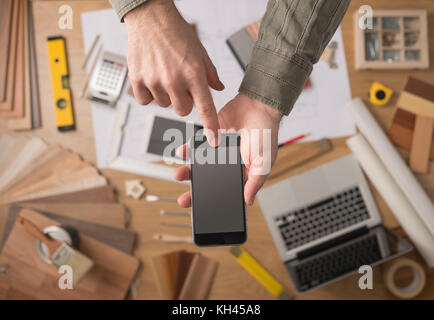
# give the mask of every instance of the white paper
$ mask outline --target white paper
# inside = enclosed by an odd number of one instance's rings
[[[423,222],[434,237],[434,206],[431,200],[414,175],[410,170],[372,115],[366,107],[360,98],[356,98],[347,105],[360,131],[367,140],[403,192],[418,214],[420,218]]]
[[[347,144],[365,172],[392,211],[394,215],[422,256],[429,267],[434,267],[434,238],[418,215],[414,208],[410,203],[407,198],[388,171],[386,167],[364,137],[360,133],[347,140]]]
[[[314,140],[325,137],[331,138],[351,135],[355,133],[354,123],[344,107],[351,97],[341,33],[339,29],[332,39],[338,43],[336,54],[337,69],[330,69],[328,65],[321,61],[315,65],[311,77],[311,88],[304,89],[291,114],[282,121],[279,137],[279,143],[302,133],[311,133],[305,140]],[[267,0],[182,0],[175,2],[181,13],[187,21],[196,24],[198,35],[201,41],[215,65],[220,77],[226,88],[223,92],[211,91],[218,111],[237,94],[243,75],[241,68],[226,44],[226,40],[231,35],[248,24],[261,18],[265,11]],[[120,54],[126,55],[127,33],[124,25],[120,23],[113,10],[103,10],[83,13],[81,17],[85,51],[88,51],[95,36],[99,33],[105,50]],[[115,110],[92,102],[92,110],[95,142],[99,167],[104,167],[104,158],[111,135],[110,131],[114,123]],[[131,113],[143,119],[136,119],[134,126],[138,128],[150,112],[164,116],[179,118],[171,108],[164,109],[152,104],[144,107],[139,105],[128,95],[124,92],[121,98],[131,103]],[[139,147],[130,142],[128,147],[123,147],[122,151],[146,161],[151,161],[156,159],[143,154],[138,154]],[[183,119],[201,123],[197,113],[194,109],[191,114]],[[142,129],[134,132],[135,140],[141,140]]]

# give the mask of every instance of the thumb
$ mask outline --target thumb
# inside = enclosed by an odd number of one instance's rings
[[[249,169],[247,181],[244,187],[244,194],[245,200],[248,205],[252,205],[254,201],[256,194],[266,181],[268,175],[264,175],[256,174],[254,173],[255,169],[253,168],[262,166],[262,157],[259,157],[254,160]]]
[[[206,72],[207,81],[209,86],[214,89],[220,91],[221,91],[225,88],[223,83],[220,81],[216,68],[211,60],[208,55],[205,49],[203,47],[203,54]]]

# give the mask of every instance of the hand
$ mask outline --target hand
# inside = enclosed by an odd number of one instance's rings
[[[163,108],[172,105],[177,115],[186,116],[191,112],[194,104],[205,128],[208,141],[213,147],[219,142],[212,138],[217,136],[219,125],[216,111],[208,85],[217,90],[223,90],[224,86],[219,79],[216,69],[193,29],[181,16],[173,2],[169,0],[151,0],[129,12],[124,18],[128,33],[128,39],[127,58],[129,70],[129,76],[136,100],[143,105],[149,104],[153,100]]]
[[[257,173],[265,163],[270,164],[270,170],[276,158],[278,146],[278,133],[279,125],[282,114],[276,109],[274,109],[256,100],[250,98],[242,94],[238,94],[235,98],[225,105],[220,111],[218,116],[222,131],[233,129],[237,131],[241,131],[241,139],[240,150],[241,156],[244,162],[244,195],[245,201],[248,205],[252,205],[256,194],[265,182],[269,172],[262,174]],[[252,129],[259,129],[261,138],[263,129],[271,129],[271,144],[267,150],[263,150],[264,144],[269,145],[261,139],[259,141],[252,139]],[[182,181],[190,179],[190,167],[187,165],[176,169],[174,175],[176,180]],[[186,192],[178,198],[178,204],[183,207],[191,207],[191,196],[190,192]],[[187,147],[185,144],[178,153],[183,157],[187,156]]]

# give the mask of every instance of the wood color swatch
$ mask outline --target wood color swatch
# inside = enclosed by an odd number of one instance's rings
[[[94,203],[116,203],[116,196],[114,190],[110,185],[89,189],[84,191],[80,191],[52,196],[39,198],[30,200],[26,202],[23,202],[24,204],[28,202],[35,203],[42,203],[51,204],[62,203],[66,204],[77,203],[83,204]]]
[[[28,208],[52,213],[56,213],[60,215],[103,225],[119,228],[125,228],[126,224],[126,218],[125,209],[122,205],[115,203],[77,203],[73,204],[69,203],[36,203],[28,202],[26,203],[18,203],[18,205]]]
[[[415,172],[422,173],[426,173],[428,169],[430,153],[432,145],[432,137],[434,130],[434,85],[411,77],[409,77],[404,89],[401,93],[397,103],[399,107],[414,114],[416,118],[414,126],[414,130],[411,147],[409,166]]]
[[[33,4],[29,3],[29,14],[28,25],[29,41],[29,56],[30,72],[31,94],[31,104],[32,126],[33,129],[42,127],[41,111],[40,109],[39,88],[37,68],[36,52],[35,43],[34,26],[32,5]]]
[[[28,27],[29,15],[29,0],[22,0],[23,6],[23,53],[20,57],[22,64],[22,79],[19,79],[23,86],[15,97],[16,104],[14,106],[15,114],[19,118],[15,118],[8,120],[8,128],[12,130],[27,130],[32,129],[31,99],[31,92],[29,56],[29,31]],[[16,79],[21,78],[17,73]],[[21,97],[16,96],[21,92]],[[18,68],[16,72],[19,72]]]
[[[194,257],[178,298],[180,300],[200,300],[207,299],[210,290],[217,270],[218,263],[199,254]]]
[[[11,24],[10,40],[8,54],[8,58],[7,73],[5,93],[5,97],[0,104],[0,117],[12,110],[13,101],[14,93],[15,76],[15,72],[17,49],[17,43],[18,27],[20,7],[20,1],[13,1],[13,6]]]
[[[89,189],[97,186],[106,185],[107,183],[104,177],[100,176],[98,170],[89,163],[82,160],[79,155],[69,151],[65,150],[43,163],[30,174],[5,192],[0,195],[0,203],[9,203],[19,201],[23,201],[34,198],[56,194],[66,193],[81,190]]]
[[[98,224],[53,213],[37,210],[32,210],[47,217],[48,218],[54,220],[62,225],[72,226],[78,230],[80,234],[84,234],[117,249],[129,254],[132,254],[136,238],[136,235],[133,231],[119,228],[105,226],[100,224]],[[14,225],[16,218],[23,208],[19,206],[10,206],[2,241],[0,245],[0,251]]]
[[[25,96],[24,87],[24,29],[24,20],[26,17],[25,11],[27,8],[27,2],[23,0],[19,0],[18,3],[19,8],[17,34],[16,56],[13,82],[13,91],[12,108],[9,109],[9,111],[2,111],[0,114],[1,117],[6,118],[13,118],[22,117],[24,114],[24,94]]]
[[[37,254],[35,247],[35,239],[26,231],[22,225],[16,223],[11,232],[0,256],[0,267],[6,267],[6,274],[0,274],[0,299],[20,298],[45,299],[124,299],[137,272],[139,265],[138,259],[83,234],[80,235],[80,252],[92,259],[95,265],[73,290],[60,290],[58,286],[59,275],[56,268],[45,263]],[[22,210],[19,215],[34,223],[38,228],[42,229],[50,225],[58,225],[58,223],[31,210]]]
[[[7,70],[9,50],[12,14],[13,0],[2,0],[0,4],[0,70]],[[5,100],[6,96],[7,72],[2,72],[0,75],[0,102]]]
[[[154,276],[160,295],[162,299],[188,300],[195,299],[206,299],[212,284],[217,268],[217,262],[207,258],[198,253],[192,253],[184,251],[176,251],[157,256],[151,257],[151,264]]]
[[[397,107],[391,125],[388,131],[388,135],[394,144],[403,148],[408,151],[412,150],[411,149],[412,143],[415,124],[416,116],[412,113],[407,111]],[[433,133],[430,154],[430,159],[434,161],[434,135]]]

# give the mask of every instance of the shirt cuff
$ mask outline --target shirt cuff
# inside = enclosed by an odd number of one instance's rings
[[[288,115],[304,87],[306,81],[312,70],[312,63],[308,60],[297,54],[287,56],[280,52],[262,46],[257,42],[252,53],[251,59],[240,87],[239,92],[270,106],[277,109],[284,114]]]
[[[110,0],[110,2],[113,8],[117,14],[121,22],[124,22],[123,19],[126,14],[140,5],[148,1],[149,0]]]

